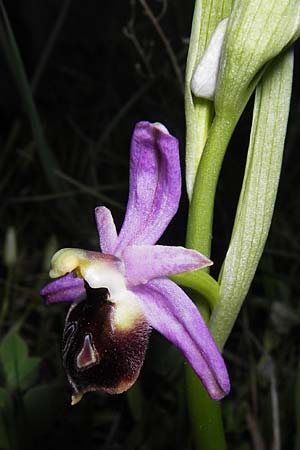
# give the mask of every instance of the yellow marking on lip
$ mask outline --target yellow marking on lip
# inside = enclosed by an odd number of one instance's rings
[[[52,267],[48,275],[52,278],[57,278],[62,276],[67,273],[71,272],[81,265],[85,257],[85,251],[80,249],[66,248],[60,250],[53,255],[51,262]]]
[[[108,289],[112,297],[126,290],[126,281],[125,281],[123,264],[121,260],[113,255],[103,254],[99,252],[87,251],[82,249],[70,248],[60,249],[51,259],[51,269],[49,274],[51,278],[56,278],[61,277],[71,272],[75,271],[77,276],[85,280],[91,288],[99,288],[103,287]]]

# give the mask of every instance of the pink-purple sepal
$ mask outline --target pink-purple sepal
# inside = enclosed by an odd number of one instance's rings
[[[74,301],[79,300],[85,296],[85,292],[84,283],[83,279],[76,277],[74,273],[70,273],[60,278],[56,279],[45,286],[41,289],[40,294],[45,300],[46,304],[49,304],[63,302],[70,302]]]

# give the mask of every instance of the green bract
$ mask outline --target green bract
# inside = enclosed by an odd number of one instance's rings
[[[234,118],[238,119],[263,72],[263,68],[266,64],[294,42],[299,37],[300,29],[300,0],[275,0],[271,1],[259,0],[246,1],[242,0],[236,0],[234,4],[227,28],[215,98],[215,106],[216,114],[220,114],[230,120]]]

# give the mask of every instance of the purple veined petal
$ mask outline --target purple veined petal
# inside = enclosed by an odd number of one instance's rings
[[[119,236],[115,252],[120,255],[125,247],[132,244],[153,244],[158,240],[177,211],[181,192],[181,179],[178,142],[176,138],[171,135],[163,125],[146,122],[139,122],[136,126],[132,137],[130,161],[130,181],[129,196],[125,218]]]
[[[199,269],[213,264],[208,258],[196,251],[182,247],[155,245],[133,245],[125,248],[122,257],[125,264],[126,275],[129,286],[134,286],[145,283],[152,279],[173,274]]]
[[[45,300],[47,304],[62,302],[69,302],[81,299],[85,294],[84,282],[83,279],[76,277],[72,272],[66,275],[51,282],[41,289],[40,294]]]
[[[105,207],[97,207],[95,210],[97,228],[99,236],[100,246],[103,253],[111,254],[116,246],[118,237],[114,221],[111,213],[109,209]]]
[[[183,291],[173,282],[165,278],[150,281],[144,286],[136,287],[131,289],[143,302],[145,315],[151,326],[163,335],[181,350],[195,372],[202,381],[212,399],[220,399],[230,391],[230,383],[227,370],[222,356],[219,351],[204,321],[195,305]]]

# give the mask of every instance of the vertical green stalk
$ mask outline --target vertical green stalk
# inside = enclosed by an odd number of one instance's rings
[[[196,0],[186,69],[185,88],[186,141],[186,179],[188,196],[191,201],[198,166],[205,146],[208,134],[214,115],[214,107],[211,101],[194,97],[191,92],[191,80],[196,67],[203,53],[211,35],[219,22],[230,13],[232,0]],[[219,402],[211,400],[199,379],[195,375],[191,368],[186,366],[186,395],[192,432],[194,446],[196,450],[226,450],[226,445],[220,407]],[[191,203],[191,211],[189,217],[189,225],[186,238],[187,247],[199,249],[199,236],[195,236],[195,221],[199,219],[199,214],[201,210],[197,205],[196,197]],[[209,318],[209,314],[207,309],[207,321]],[[206,243],[206,247],[210,247],[210,244]],[[200,309],[203,315],[203,308]]]
[[[36,142],[41,164],[43,168],[49,185],[55,193],[63,191],[63,184],[57,177],[56,173],[59,168],[57,160],[47,142],[45,138],[41,121],[33,99],[31,88],[25,71],[20,52],[18,47],[5,9],[2,0],[0,0],[0,45],[5,55],[23,102],[24,108],[28,115],[31,125],[33,134]]]
[[[199,165],[190,206],[189,211],[186,242],[187,247],[196,249],[209,257],[210,255],[214,206],[215,194],[220,171],[225,153],[232,134],[236,124],[237,120],[229,120],[217,115],[211,127],[205,148]]]
[[[240,115],[230,117],[231,121],[220,115],[216,115],[210,129],[206,144],[202,154],[193,189],[193,193],[190,205],[186,239],[186,246],[197,250],[208,256],[210,256],[215,194],[218,180],[223,160],[231,137]],[[196,450],[227,450],[221,411],[220,402],[210,399],[200,380],[194,375],[191,369],[187,367],[186,372],[187,398],[192,428],[193,439]],[[209,313],[205,319],[209,322]]]
[[[230,139],[240,116],[240,113],[235,116],[231,115],[230,120],[225,116],[216,115],[210,129],[200,161],[194,183],[192,196],[189,211],[186,240],[186,246],[197,250],[210,257],[215,194],[222,164]],[[186,371],[187,397],[194,442],[196,450],[227,450],[221,411],[220,402],[210,399],[200,380],[193,375],[192,370],[188,367]],[[209,313],[206,318],[208,323],[209,319]]]
[[[200,161],[194,186],[193,195],[190,204],[186,240],[186,247],[193,248],[209,256],[211,249],[212,230],[214,207],[215,194],[218,180],[224,157],[231,137],[239,117],[230,121],[221,116],[216,115],[209,132],[208,138]],[[201,382],[195,375],[190,367],[186,367],[186,391],[194,444],[196,450],[227,450],[226,441],[224,431],[220,402],[211,399],[207,393]],[[209,320],[209,312],[206,318],[207,323]],[[201,312],[203,316],[203,308]]]
[[[185,371],[186,393],[194,446],[195,450],[227,450],[221,411],[220,402],[211,399],[203,385],[190,366],[187,366]],[[194,298],[197,305],[200,310],[202,315],[206,322],[208,322],[210,314],[209,310],[201,298],[199,302]]]
[[[185,372],[186,386],[186,391],[190,420],[192,428],[192,435],[195,450],[226,450],[227,446],[226,445],[220,402],[211,399],[203,385],[190,367],[188,365]]]

